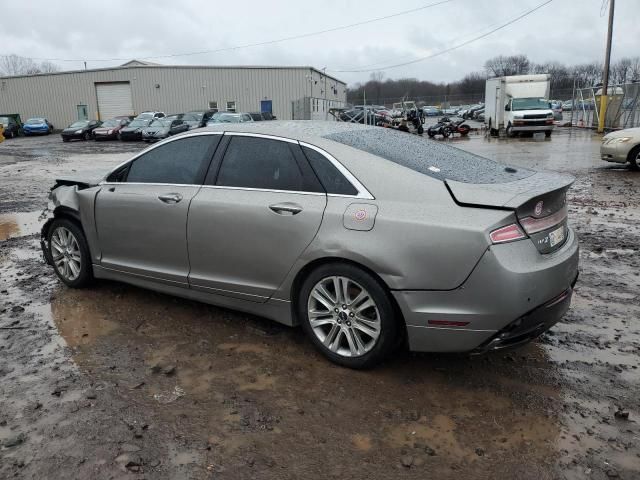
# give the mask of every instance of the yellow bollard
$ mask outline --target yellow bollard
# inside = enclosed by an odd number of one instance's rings
[[[3,136],[4,128],[3,124],[0,124],[0,143],[2,143],[5,139],[4,134]]]

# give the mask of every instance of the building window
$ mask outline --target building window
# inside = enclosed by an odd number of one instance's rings
[[[226,111],[232,112],[236,112],[236,102],[234,101],[227,101],[226,104]]]
[[[217,101],[209,101],[209,109],[216,110],[218,109],[218,106]]]

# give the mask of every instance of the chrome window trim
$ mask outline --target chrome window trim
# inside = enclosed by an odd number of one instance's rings
[[[114,186],[135,185],[161,186],[191,187],[199,188],[203,185],[195,184],[187,184],[165,183],[156,183],[134,182],[111,182],[103,181],[98,184],[101,185],[110,185]]]
[[[250,132],[245,132],[227,131],[223,134],[230,136],[256,137],[259,138],[270,139],[279,141],[283,141],[289,143],[297,144],[300,143],[296,140],[285,137],[278,136],[267,134],[256,133]]]
[[[145,149],[134,156],[118,165],[105,175],[99,185],[140,185],[163,186],[197,187],[206,188],[279,193],[287,193],[309,195],[325,195],[329,197],[348,198],[355,198],[372,200],[376,199],[353,174],[341,163],[329,153],[315,145],[285,137],[261,133],[228,131],[204,131],[183,134],[165,139]],[[143,155],[162,145],[188,137],[200,136],[203,135],[221,135],[253,137],[269,139],[295,144],[309,148],[321,154],[339,170],[358,192],[356,195],[334,194],[329,194],[322,192],[314,192],[242,187],[215,185],[160,183],[128,182],[107,182],[106,178],[115,171],[127,164],[134,161]]]
[[[202,188],[215,189],[235,190],[248,191],[253,191],[274,193],[291,194],[313,195],[318,196],[325,196],[328,195],[324,192],[312,192],[304,191],[286,190],[270,189],[247,187],[239,187],[219,185],[202,185]]]
[[[340,162],[332,155],[324,150],[316,146],[305,142],[301,141],[297,142],[302,146],[309,148],[321,154],[336,167],[339,171],[352,185],[358,192],[358,195],[326,194],[329,196],[336,197],[359,198],[363,199],[374,200],[375,198],[359,180]]]

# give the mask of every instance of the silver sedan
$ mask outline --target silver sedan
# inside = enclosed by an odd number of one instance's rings
[[[42,248],[60,280],[70,287],[84,287],[94,278],[116,280],[175,295],[257,314],[291,326],[301,325],[313,344],[329,359],[348,368],[372,367],[404,343],[413,351],[481,352],[515,346],[530,341],[555,324],[568,310],[578,269],[577,237],[567,225],[566,191],[573,181],[572,177],[511,167],[430,140],[382,128],[332,122],[275,122],[215,126],[172,137],[145,150],[96,181],[58,180],[51,193],[53,215],[42,228]]]

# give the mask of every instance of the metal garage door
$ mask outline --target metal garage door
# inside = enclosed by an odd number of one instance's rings
[[[101,121],[117,116],[124,115],[133,115],[132,97],[130,84],[127,82],[121,82],[117,83],[102,83],[96,84],[97,97],[98,103],[98,109]]]

